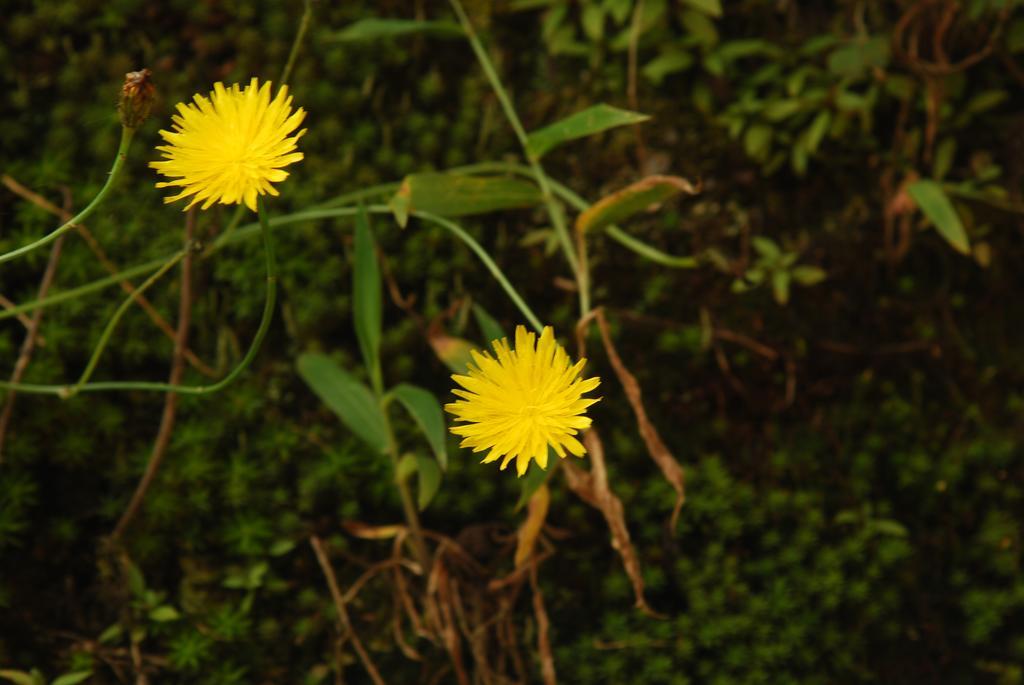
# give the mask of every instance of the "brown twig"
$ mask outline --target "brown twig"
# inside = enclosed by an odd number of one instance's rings
[[[175,422],[179,395],[175,392],[168,392],[166,396],[162,417],[146,469],[126,509],[119,520],[111,536],[112,541],[119,540],[140,509],[146,494],[153,481],[166,454]],[[175,334],[171,368],[168,383],[172,385],[179,385],[184,372],[184,352],[187,347],[188,332],[190,325],[192,305],[191,289],[192,253],[191,244],[195,221],[195,210],[189,210],[186,216],[184,239],[186,253],[182,261],[181,286],[178,319],[178,328]]]
[[[40,326],[44,310],[39,308],[33,313],[10,379],[11,383],[16,384],[21,381],[26,371],[36,345]],[[54,280],[62,252],[65,236],[61,235],[53,244],[48,261],[37,292],[37,297],[41,299],[45,297]],[[16,391],[9,391],[6,401],[0,417],[0,463],[3,463],[3,450],[17,395]]]
[[[18,305],[8,298],[0,294],[0,307],[6,310],[14,309]],[[31,319],[26,313],[20,313],[15,315],[15,318],[28,330],[31,326]],[[36,341],[41,344],[41,339]]]
[[[329,559],[326,554],[321,540],[314,534],[310,539],[310,544],[313,549],[325,578],[341,624],[342,631],[350,640],[365,669],[370,676],[375,685],[385,685],[384,681],[358,636],[354,630],[341,592],[335,575]],[[341,669],[341,662],[337,667]]]
[[[600,511],[604,517],[610,531],[612,547],[619,553],[625,570],[633,587],[636,607],[648,615],[655,617],[659,616],[648,604],[644,595],[644,583],[637,554],[626,525],[622,502],[611,490],[608,484],[606,467],[602,443],[595,428],[591,427],[582,435],[592,466],[589,472],[581,470],[568,461],[562,462],[561,470],[565,475],[570,489],[587,503]]]
[[[657,430],[647,416],[639,383],[623,362],[611,338],[607,322],[603,309],[599,307],[579,323],[584,326],[588,325],[590,316],[596,320],[608,358],[625,392],[635,415],[639,431],[650,455],[676,493],[676,500],[669,521],[670,530],[675,530],[682,507],[685,502],[685,474],[682,467],[665,444]]]
[[[59,208],[43,197],[24,186],[7,174],[0,176],[0,180],[7,188],[27,201],[58,217],[63,221],[68,221],[72,216],[69,211]],[[144,295],[137,295],[134,285],[129,280],[122,280],[118,283],[125,293],[133,297],[134,301],[142,308],[153,322],[169,339],[175,340],[176,332]],[[94,236],[85,225],[77,224],[75,229],[107,271],[112,274],[119,273],[119,268],[109,258]],[[195,355],[191,350],[186,347],[183,354],[190,365],[205,376],[215,377],[219,374]]]
[[[549,636],[550,622],[545,607],[542,594],[537,577],[537,563],[530,565],[530,579],[532,592],[534,613],[537,623],[537,643],[541,664],[543,681],[545,685],[556,685],[556,674]]]

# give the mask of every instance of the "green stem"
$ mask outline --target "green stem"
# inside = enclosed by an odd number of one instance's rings
[[[580,290],[581,317],[589,311],[589,279],[581,276],[581,264],[576,255],[561,207],[553,196],[549,180],[538,159],[529,151],[527,134],[499,77],[471,22],[465,12],[459,0],[450,0],[450,4],[455,12],[477,58],[498,99],[501,106],[523,149],[539,188],[556,234],[570,267],[577,279]]]
[[[305,5],[303,14],[285,66],[281,74],[279,81],[281,85],[287,84],[293,70],[305,36],[307,32],[312,15],[312,4],[311,0],[305,0]]]
[[[140,285],[117,308],[105,327],[81,376],[75,385],[70,388],[67,395],[72,396],[76,394],[92,375],[101,357],[103,352],[119,322],[132,304],[164,275],[180,262],[185,257],[185,251],[181,251],[172,259],[167,262]]]
[[[515,304],[538,333],[542,332],[543,326],[538,318],[518,293],[483,247],[461,227],[448,219],[425,212],[415,211],[412,215],[436,224],[452,233],[461,240],[477,255]]]
[[[614,224],[604,229],[605,234],[628,249],[649,260],[668,267],[685,269],[694,268],[700,264],[698,258],[691,256],[679,256],[666,253],[630,235]],[[530,168],[520,164],[505,162],[483,162],[450,169],[452,173],[470,174],[499,172],[510,173],[531,178],[534,174]],[[578,211],[584,211],[590,208],[590,204],[567,186],[550,179],[552,191],[561,199]]]
[[[127,154],[135,129],[122,127],[120,142],[115,159],[102,188],[87,206],[61,226],[42,238],[5,254],[0,255],[0,263],[6,262],[50,243],[85,220],[95,210],[108,194],[121,171],[126,160]]]
[[[397,444],[387,412],[387,402],[378,391],[377,398],[385,424],[388,441],[388,454],[392,463],[395,483],[402,503],[404,516],[409,527],[414,551],[425,575],[428,574],[431,567],[430,559],[425,542],[417,510],[406,480],[399,477],[398,468],[400,458]]]
[[[355,207],[310,210],[282,216],[266,221],[262,214],[260,223],[240,227],[230,235],[222,235],[207,248],[206,255],[210,255],[231,244],[242,241],[258,231],[262,231],[266,243],[272,229],[281,226],[316,220],[355,216],[359,209]],[[543,329],[540,321],[483,247],[457,224],[442,217],[423,212],[414,212],[413,216],[436,224],[452,233],[461,240],[477,255],[520,311],[538,332]],[[12,317],[20,313],[52,305],[87,294],[130,278],[156,270],[169,261],[179,258],[184,253],[178,252],[165,258],[144,263],[113,275],[62,293],[28,303],[0,312],[0,320]],[[163,383],[134,383],[130,389],[166,391],[175,389]],[[82,387],[80,391],[124,389],[121,385],[113,385],[109,383],[91,383]],[[48,392],[59,395],[58,389],[66,386],[36,386],[24,385],[25,392]],[[391,214],[391,209],[385,205],[368,205],[365,210],[372,214]],[[9,387],[0,382],[0,388]]]
[[[241,361],[227,376],[213,384],[197,386],[176,385],[158,382],[120,381],[88,383],[77,388],[77,393],[107,391],[145,391],[174,392],[190,395],[202,395],[215,392],[225,387],[235,380],[249,365],[257,354],[270,327],[276,302],[277,282],[277,271],[276,258],[270,225],[266,215],[264,202],[261,197],[259,204],[259,219],[264,242],[266,273],[266,297],[261,321],[250,347]],[[6,382],[0,382],[0,389],[8,389],[26,393],[51,394],[66,397],[71,394],[72,386],[63,385],[17,384]]]
[[[43,298],[35,300],[0,311],[0,320],[10,318],[22,313],[44,308],[83,296],[126,280],[154,271],[168,261],[184,253],[179,252],[167,257],[150,261],[130,268],[109,276],[78,287]]]

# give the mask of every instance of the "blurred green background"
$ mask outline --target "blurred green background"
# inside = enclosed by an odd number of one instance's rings
[[[687,500],[676,532],[665,529],[674,494],[648,456],[603,351],[591,354],[605,399],[592,412],[604,436],[612,488],[622,499],[656,619],[639,612],[601,514],[577,500],[556,477],[548,522],[564,533],[540,569],[559,680],[566,683],[1019,683],[1024,681],[1024,576],[1021,571],[1024,404],[1024,13],[1013,0],[815,3],[789,0],[478,0],[466,3],[529,130],[600,102],[646,112],[652,121],[565,146],[544,159],[549,174],[592,201],[651,173],[674,173],[704,183],[701,193],[630,221],[629,233],[673,254],[702,256],[698,269],[658,267],[602,237],[592,242],[595,300],[607,307],[621,355],[642,384],[648,413],[687,472]],[[392,524],[402,519],[389,468],[345,431],[296,376],[294,360],[304,350],[325,350],[355,367],[359,352],[350,324],[351,222],[323,221],[279,232],[282,299],[267,343],[243,379],[213,398],[182,398],[166,461],[125,543],[137,575],[126,583],[102,548],[147,462],[164,402],[159,395],[18,396],[0,464],[0,669],[91,674],[91,683],[132,682],[129,639],[109,627],[146,631],[140,644],[152,683],[338,683],[331,603],[306,538],[316,532],[338,549],[338,579],[349,585],[383,547],[342,534],[340,521]],[[146,164],[175,104],[222,81],[278,78],[304,7],[297,1],[5,0],[0,28],[0,172],[56,203],[81,207],[101,187],[118,141],[115,101],[125,72],[150,67],[160,96],[152,118],[138,133],[124,180],[86,225],[121,268],[167,254],[181,245],[181,206],[165,207]],[[416,34],[366,42],[344,41],[344,27],[367,16],[453,21],[444,2],[314,2],[314,18],[290,85],[307,113],[306,161],[296,167],[271,211],[297,210],[345,192],[423,171],[518,155],[517,143],[464,39]],[[428,321],[471,294],[510,331],[521,317],[469,251],[435,228],[374,220],[389,274]],[[230,369],[253,334],[263,302],[260,246],[249,240],[196,264],[191,349],[213,369]],[[570,339],[576,295],[559,285],[568,274],[562,257],[550,254],[543,212],[507,212],[465,222],[545,320]],[[423,515],[424,525],[465,542],[498,577],[510,565],[473,532],[488,525],[512,533],[520,520],[516,478],[455,451],[439,494]],[[48,308],[25,381],[56,382],[76,377],[121,293],[116,288]],[[391,611],[388,590],[369,587],[350,610],[387,683],[427,682],[443,669],[444,651],[421,640],[423,664],[405,658],[377,613]],[[387,302],[383,348],[385,374],[448,396],[449,372],[433,353],[419,322]],[[125,319],[96,379],[165,379],[173,345],[135,309]],[[54,216],[0,187],[0,251],[26,243],[57,226]],[[932,179],[951,203],[970,245],[959,253],[918,208],[906,188],[917,179]],[[55,292],[108,275],[87,244],[71,235],[57,271]],[[17,303],[35,298],[47,249],[0,268],[0,294]],[[518,602],[528,682],[541,682],[529,599]],[[25,330],[11,318],[0,330],[0,356],[13,368]],[[177,309],[176,277],[152,290],[153,305],[173,324]],[[230,207],[200,214],[195,235],[206,242],[229,222]],[[344,682],[370,682],[346,646]],[[798,265],[822,269],[827,278],[799,276]]]

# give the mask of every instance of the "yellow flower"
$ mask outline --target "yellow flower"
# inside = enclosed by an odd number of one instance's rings
[[[289,138],[305,118],[305,111],[300,108],[293,112],[287,86],[282,86],[271,101],[271,83],[260,85],[255,77],[244,89],[235,84],[229,88],[218,82],[208,98],[198,94],[194,96],[194,104],[178,103],[178,113],[172,117],[174,131],[159,131],[167,145],[157,146],[166,158],[149,164],[161,174],[174,180],[157,183],[157,187],[176,187],[182,189],[178,195],[164,199],[168,203],[193,196],[186,209],[201,202],[204,210],[215,203],[230,204],[244,203],[255,212],[257,195],[280,193],[270,184],[285,180],[289,173],[281,168],[303,159],[303,154],[296,151],[296,142],[306,132],[305,128]]]
[[[472,447],[474,452],[491,451],[482,461],[486,463],[502,459],[501,468],[505,469],[511,460],[515,458],[519,477],[525,473],[531,459],[546,469],[549,445],[563,459],[567,452],[582,457],[586,449],[573,435],[591,425],[591,419],[584,415],[587,408],[599,400],[580,397],[599,386],[599,378],[581,379],[580,374],[587,360],[572,364],[567,353],[556,341],[551,327],[545,327],[536,346],[536,335],[519,326],[516,330],[514,351],[510,349],[506,338],[492,342],[497,359],[486,353],[471,352],[476,366],[471,363],[467,375],[453,375],[453,379],[466,390],[454,389],[453,393],[463,399],[446,405],[445,409],[467,425],[452,426],[451,433],[464,437],[461,447]]]

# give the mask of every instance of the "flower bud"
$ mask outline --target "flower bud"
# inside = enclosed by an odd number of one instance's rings
[[[155,96],[156,90],[151,80],[151,72],[147,69],[126,73],[124,84],[121,90],[118,106],[118,112],[121,123],[125,128],[137,129],[149,116]]]

